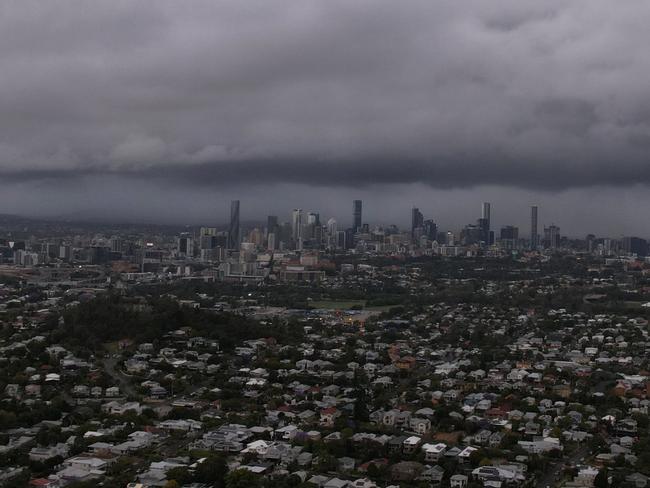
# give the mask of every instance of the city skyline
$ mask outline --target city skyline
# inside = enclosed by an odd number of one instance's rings
[[[352,211],[342,210],[347,205],[341,204],[334,208],[327,206],[325,211],[317,205],[311,205],[306,201],[302,208],[295,209],[279,206],[270,207],[265,205],[263,209],[248,206],[249,200],[244,200],[243,218],[239,218],[239,200],[230,200],[220,203],[204,212],[185,219],[149,219],[138,216],[130,218],[111,214],[78,214],[70,216],[50,215],[32,215],[21,213],[5,213],[9,215],[28,218],[43,218],[50,221],[91,222],[117,224],[141,224],[187,226],[212,226],[223,227],[229,234],[231,225],[241,241],[241,231],[237,230],[240,221],[245,225],[263,227],[268,218],[274,218],[281,222],[292,223],[292,213],[298,210],[302,213],[301,220],[305,220],[310,212],[317,211],[326,218],[320,222],[325,225],[327,219],[334,218],[341,227],[354,228],[354,205],[358,200],[363,204],[363,224],[382,227],[396,225],[402,229],[410,230],[412,226],[412,212],[413,208],[421,210],[423,223],[433,219],[438,227],[458,233],[467,223],[473,223],[485,215],[485,205],[488,205],[489,227],[496,237],[502,227],[516,226],[522,234],[529,237],[532,229],[531,220],[531,207],[542,207],[521,201],[514,209],[509,206],[497,206],[496,220],[491,216],[493,204],[476,198],[460,213],[449,212],[448,208],[440,208],[434,204],[426,204],[419,207],[402,203],[403,207],[392,207],[393,212],[388,214],[384,211],[386,207],[380,199],[373,202],[356,199],[352,201]],[[650,233],[641,232],[638,226],[631,225],[627,231],[610,232],[583,225],[584,233],[568,225],[562,208],[549,206],[549,211],[542,214],[538,224],[538,236],[543,230],[544,226],[559,225],[567,237],[580,239],[589,234],[618,238],[625,236],[636,235],[650,237]],[[456,216],[450,219],[450,214]],[[394,218],[386,217],[391,214]]]
[[[362,218],[363,200],[355,199],[352,203],[352,211],[349,225],[346,217],[333,215],[328,217],[328,221],[321,221],[319,212],[313,212],[314,208],[306,211],[301,208],[294,208],[288,218],[284,221],[281,215],[268,215],[263,218],[259,216],[248,219],[242,231],[240,227],[240,200],[230,201],[230,222],[216,224],[226,228],[227,244],[228,249],[237,249],[242,241],[244,231],[253,231],[260,229],[266,233],[278,234],[283,225],[290,226],[292,239],[302,245],[303,233],[306,226],[318,226],[329,230],[332,225],[340,231],[350,232],[354,234],[395,227],[402,232],[408,233],[413,240],[417,229],[435,241],[434,235],[447,233],[460,234],[468,227],[475,227],[481,232],[482,240],[488,245],[494,244],[497,239],[504,239],[504,231],[509,239],[519,240],[519,232],[527,236],[530,247],[536,248],[544,238],[544,232],[556,233],[552,240],[560,238],[560,226],[552,219],[540,225],[538,205],[529,205],[530,217],[528,229],[509,223],[502,222],[497,226],[492,226],[491,212],[492,202],[482,202],[475,222],[463,223],[457,222],[454,227],[444,229],[438,225],[434,215],[425,215],[416,205],[410,208],[410,225],[402,226],[387,222],[365,222]],[[596,235],[590,232],[586,235],[603,238],[621,238],[625,236]],[[563,237],[580,239],[585,236],[564,235]],[[428,226],[433,229],[427,232]]]

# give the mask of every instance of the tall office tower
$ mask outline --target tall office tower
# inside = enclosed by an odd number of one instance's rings
[[[487,231],[491,230],[491,216],[490,218],[491,210],[491,204],[488,202],[483,202],[482,207],[482,211],[481,218],[486,220],[487,222]]]
[[[258,247],[261,247],[263,244],[264,236],[263,231],[256,227],[250,231],[247,241],[254,244]]]
[[[461,230],[460,235],[460,241],[463,245],[467,245],[478,244],[482,242],[485,243],[484,236],[484,230],[481,226],[484,221],[483,219],[478,219],[478,224],[468,224]]]
[[[544,236],[545,246],[554,249],[560,247],[560,242],[561,238],[560,233],[560,228],[553,224],[548,227],[544,229]]]
[[[535,250],[538,246],[538,207],[535,205],[531,207],[531,226],[530,245],[531,249]]]
[[[500,239],[503,240],[517,240],[518,238],[518,227],[509,225],[501,228],[500,235]]]
[[[494,234],[491,230],[491,204],[488,202],[483,202],[482,207],[481,214],[481,218],[479,221],[479,227],[481,227],[482,235],[481,240],[485,242],[486,245],[490,245],[494,244]]]
[[[276,239],[276,233],[274,232],[269,232],[267,235],[267,248],[269,251],[273,251],[277,248]]]
[[[316,238],[316,230],[320,225],[320,217],[318,213],[308,212],[306,217],[306,221],[303,225],[303,230],[302,235],[303,241],[308,240],[312,240]]]
[[[292,224],[289,222],[283,222],[278,229],[278,235],[276,238],[276,248],[283,250],[289,249],[292,241],[292,237],[293,233],[292,228]]]
[[[486,218],[481,218],[477,220],[477,224],[476,228],[478,229],[478,241],[482,241],[486,245],[490,245],[490,237],[489,222]]]
[[[334,218],[330,218],[322,228],[322,241],[328,249],[332,249],[336,247],[335,240],[336,242],[337,223]]]
[[[502,227],[500,231],[500,243],[501,247],[510,250],[517,249],[517,246],[519,237],[518,232],[519,232],[518,227],[507,225],[509,226]]]
[[[353,231],[358,232],[362,225],[362,200],[353,200]]]
[[[301,248],[302,241],[303,225],[303,213],[302,209],[294,209],[292,215],[292,238],[297,249]]]
[[[280,229],[278,219],[278,217],[269,215],[267,218],[266,236],[267,238],[267,250],[273,250],[277,249],[279,242],[279,237]]]
[[[349,228],[344,231],[345,233],[345,247],[346,249],[350,249],[354,248],[355,243],[354,236],[354,231],[350,228]]]
[[[177,244],[177,250],[179,255],[190,257],[194,255],[194,242],[192,236],[188,233],[183,233],[178,237]]]
[[[232,200],[231,205],[230,220],[228,232],[228,249],[238,249],[240,242],[240,200]]]
[[[344,231],[337,231],[336,234],[336,248],[339,249],[346,249],[347,247],[346,236],[346,232]]]
[[[328,232],[331,236],[335,235],[337,231],[337,222],[334,218],[330,218],[327,222],[327,226]]]
[[[279,223],[278,222],[278,218],[279,217],[271,215],[267,216],[267,224],[266,231],[267,235],[271,233],[275,233],[277,236]]]
[[[433,220],[430,219],[423,222],[424,234],[427,238],[427,239],[431,241],[435,241],[437,237],[437,226]]]
[[[645,257],[648,253],[648,242],[644,239],[637,237],[624,237],[621,242],[621,246],[624,251],[629,254],[634,254],[640,257]]]
[[[423,227],[423,215],[418,208],[414,207],[412,209],[411,229],[411,233],[412,239],[416,233],[416,229]]]

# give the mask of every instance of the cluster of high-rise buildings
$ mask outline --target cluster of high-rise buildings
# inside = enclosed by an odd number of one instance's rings
[[[226,252],[250,247],[269,251],[336,250],[357,249],[361,250],[384,251],[407,249],[435,249],[443,252],[457,252],[449,249],[461,246],[472,246],[485,249],[496,248],[507,250],[523,250],[552,249],[561,247],[567,239],[560,234],[560,228],[553,224],[543,228],[540,235],[538,227],[538,206],[530,206],[530,225],[529,234],[520,233],[519,228],[513,225],[502,226],[498,231],[493,230],[491,214],[492,208],[490,201],[482,203],[480,216],[475,223],[467,224],[457,232],[440,230],[434,219],[426,217],[418,207],[411,208],[411,229],[400,229],[394,225],[370,227],[368,223],[363,221],[363,201],[357,200],[352,201],[352,213],[351,226],[340,226],[335,217],[323,222],[319,213],[296,208],[292,210],[290,220],[281,221],[277,215],[268,215],[265,226],[259,225],[244,229],[240,221],[240,201],[231,201],[230,218],[226,231],[219,231],[215,228],[201,228],[199,238],[197,254],[206,259],[223,257]],[[187,244],[188,235],[179,239],[178,253],[189,254],[191,249]]]
[[[240,201],[236,200],[230,204],[230,218],[225,226],[186,228],[185,232],[156,230],[152,234],[136,230],[130,233],[118,232],[112,235],[101,232],[88,235],[61,234],[44,237],[0,237],[0,263],[29,267],[62,263],[73,264],[110,265],[115,268],[148,271],[162,268],[165,262],[198,261],[209,264],[227,265],[229,273],[257,272],[259,260],[268,263],[294,259],[305,265],[309,257],[325,253],[368,253],[454,256],[483,255],[501,255],[515,252],[569,249],[588,252],[604,256],[633,255],[644,257],[650,255],[648,242],[641,237],[599,238],[591,234],[582,239],[570,239],[562,235],[560,227],[554,224],[540,226],[538,206],[530,206],[530,225],[522,231],[514,225],[493,226],[493,206],[488,202],[482,203],[477,220],[456,230],[441,229],[434,219],[416,207],[410,209],[410,226],[401,229],[395,225],[371,225],[364,220],[364,209],[362,200],[353,200],[350,224],[342,225],[334,218],[322,219],[319,213],[296,208],[283,220],[277,215],[268,215],[265,222],[241,222]]]

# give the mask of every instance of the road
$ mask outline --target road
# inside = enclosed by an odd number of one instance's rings
[[[539,480],[536,485],[537,488],[546,488],[547,486],[554,487],[562,479],[563,471],[565,464],[569,464],[574,465],[581,464],[589,453],[589,449],[587,445],[585,445],[578,448],[571,456],[549,464],[547,470]]]
[[[129,380],[122,372],[117,369],[117,365],[118,359],[111,357],[106,357],[103,361],[105,371],[118,385],[122,394],[128,396],[138,396],[137,392]]]

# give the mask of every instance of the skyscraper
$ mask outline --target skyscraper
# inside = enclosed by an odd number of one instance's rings
[[[276,239],[277,237],[275,232],[269,232],[267,235],[267,249],[271,251],[275,250],[277,247]]]
[[[479,221],[479,227],[481,227],[482,236],[481,240],[485,242],[486,245],[493,245],[493,234],[491,230],[491,204],[488,202],[483,202],[482,207],[481,218]]]
[[[228,231],[228,249],[238,249],[240,242],[240,200],[233,200],[231,203],[230,221]]]
[[[488,202],[483,202],[482,207],[482,211],[481,218],[486,220],[487,222],[487,231],[491,230],[491,216],[490,218],[491,210],[491,204]]]
[[[194,255],[194,245],[192,237],[189,233],[182,233],[177,240],[177,250],[179,255],[190,257]]]
[[[303,213],[302,209],[294,209],[292,215],[292,236],[296,249],[301,249],[302,245],[303,219]]]
[[[538,245],[538,207],[534,205],[531,208],[531,225],[530,246],[532,250],[537,249]]]
[[[328,238],[327,243],[329,248],[335,248],[337,245],[337,222],[334,218],[330,218],[327,222],[326,227],[327,225],[327,232]]]
[[[353,200],[353,230],[356,232],[361,228],[362,224],[362,200]]]
[[[276,249],[276,247],[279,241],[279,225],[277,216],[269,215],[267,218],[266,234],[267,242],[267,249],[272,250]]]
[[[489,220],[485,218],[481,218],[477,220],[477,225],[475,226],[478,230],[477,240],[482,242],[486,245],[490,245],[490,239]]]
[[[429,219],[423,222],[423,232],[427,239],[431,241],[435,241],[437,237],[437,225],[433,220]]]
[[[268,216],[267,217],[267,236],[269,233],[273,233],[277,234],[278,222],[278,217],[276,216],[270,215]]]
[[[213,227],[201,227],[199,237],[199,246],[203,255],[205,258],[209,257],[209,253],[207,254],[203,253],[203,250],[211,250],[217,247],[217,229]]]
[[[512,250],[517,248],[518,246],[519,231],[517,227],[509,225],[508,226],[502,227],[500,231],[500,246],[505,249]]]
[[[320,232],[321,228],[320,221],[320,217],[319,213],[309,212],[307,215],[307,219],[306,225],[303,226],[303,239],[308,240],[318,239],[321,234]]]
[[[647,256],[648,252],[648,244],[646,240],[638,237],[624,237],[622,240],[622,248],[625,252],[630,254],[634,254],[638,256],[643,257]]]
[[[518,228],[514,226],[509,225],[501,228],[500,235],[500,239],[503,240],[517,240],[519,236],[518,235]]]
[[[413,207],[412,210],[411,236],[414,239],[417,232],[417,229],[421,229],[423,226],[423,215],[417,207]]]
[[[544,227],[544,246],[548,248],[555,249],[560,247],[561,236],[560,235],[560,228],[553,224],[548,227]]]

